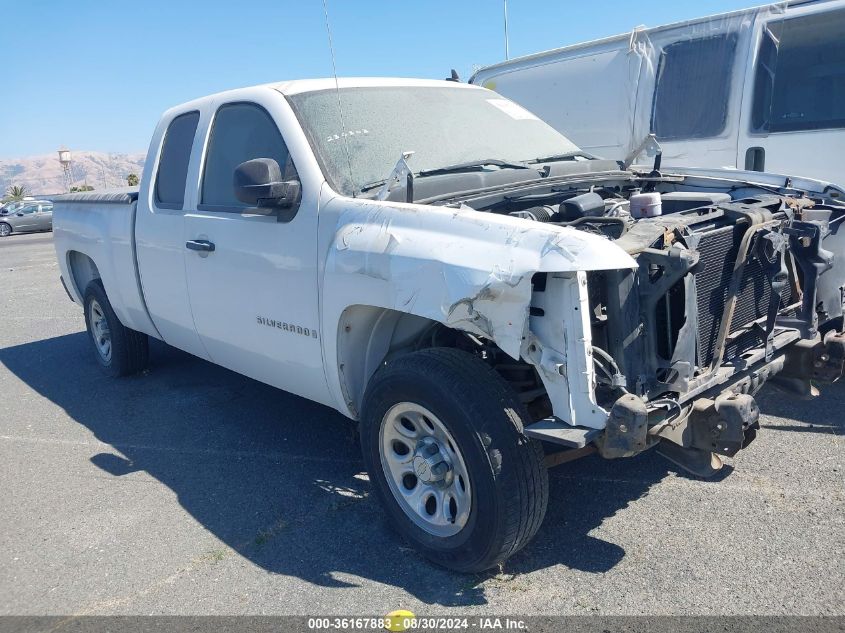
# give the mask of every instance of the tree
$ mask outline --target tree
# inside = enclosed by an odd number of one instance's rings
[[[95,187],[88,185],[81,185],[79,186],[72,186],[70,190],[70,193],[84,192],[89,191],[93,191]]]
[[[8,187],[7,192],[7,198],[11,201],[19,201],[28,196],[30,192],[26,186],[13,185]]]
[[[127,182],[129,187],[134,187],[139,185],[139,179],[138,175],[134,173],[130,173],[127,177]]]

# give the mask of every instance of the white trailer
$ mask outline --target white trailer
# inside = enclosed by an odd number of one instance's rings
[[[637,27],[629,33],[527,56],[481,69],[469,81],[490,88],[530,109],[585,150],[604,158],[623,160],[634,157],[649,134],[654,134],[663,150],[663,163],[675,166],[725,167],[801,175],[838,183],[845,182],[845,0],[796,0],[652,28]]]

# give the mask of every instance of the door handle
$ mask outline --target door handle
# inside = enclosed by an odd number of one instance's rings
[[[213,252],[215,249],[215,244],[207,240],[190,240],[186,242],[186,247],[190,250],[202,252]]]
[[[749,147],[746,152],[745,161],[745,169],[749,171],[765,171],[765,150],[761,147]]]

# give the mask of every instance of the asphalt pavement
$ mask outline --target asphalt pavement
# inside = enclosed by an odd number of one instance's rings
[[[756,441],[710,482],[686,476],[654,452],[611,462],[593,456],[550,470],[550,510],[536,539],[497,573],[465,576],[437,568],[422,559],[391,530],[371,493],[350,422],[334,411],[251,380],[157,343],[152,346],[150,369],[140,376],[114,380],[102,376],[86,341],[81,308],[69,301],[60,285],[51,234],[31,234],[0,239],[0,614],[383,614],[402,607],[418,614],[775,614],[840,615],[845,613],[845,490],[843,484],[845,445],[845,383],[825,388],[819,398],[804,402],[768,388],[760,397],[763,427]]]

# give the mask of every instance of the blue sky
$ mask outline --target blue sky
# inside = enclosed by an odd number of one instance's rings
[[[148,139],[160,113],[173,105],[220,90],[285,79],[331,76],[331,65],[321,0],[132,0],[0,0],[0,57],[3,61],[0,94],[0,159],[53,152],[62,144],[72,149],[123,152],[146,150]],[[328,0],[339,75],[446,77],[453,66],[467,80],[474,66],[494,63],[504,59],[502,0]],[[751,6],[755,0],[639,0],[635,2],[618,0],[508,0],[511,57],[627,31],[638,24],[655,25]]]

